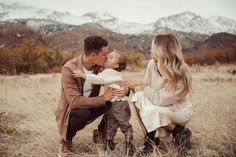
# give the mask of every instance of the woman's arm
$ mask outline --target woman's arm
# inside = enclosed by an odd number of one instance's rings
[[[150,83],[151,81],[151,69],[153,65],[153,61],[151,59],[148,63],[144,78],[144,80],[140,79],[141,80],[124,80],[123,83],[125,87],[129,87],[132,91],[139,91],[144,89],[146,85],[147,87]]]
[[[169,106],[176,103],[177,102],[183,98],[181,98],[177,97],[176,95],[182,90],[183,86],[181,83],[177,84],[176,90],[172,91],[168,90],[167,86],[169,85],[166,82],[165,86],[158,91],[155,90],[149,86],[146,86],[143,91],[144,95],[155,105],[162,106]]]

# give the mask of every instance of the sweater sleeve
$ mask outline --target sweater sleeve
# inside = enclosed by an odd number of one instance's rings
[[[151,81],[151,72],[152,62],[154,61],[150,60],[147,65],[146,72],[145,70],[144,82],[145,86],[149,86]],[[135,92],[142,91],[142,88],[139,86],[135,86],[134,91]]]
[[[116,82],[122,80],[122,76],[121,73],[114,71],[116,70],[109,69],[105,69],[105,70],[97,75],[93,74],[86,74],[86,80],[91,83],[94,84],[104,85]]]
[[[168,91],[166,88],[167,84],[165,84],[165,86],[158,91],[155,90],[149,86],[146,86],[143,91],[145,96],[155,105],[162,106],[170,106],[174,104],[180,100],[181,98],[176,97],[177,94],[182,90],[183,86],[179,83],[178,85],[177,83],[177,87],[175,91]]]

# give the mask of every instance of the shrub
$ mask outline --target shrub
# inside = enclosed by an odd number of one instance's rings
[[[147,60],[144,54],[139,52],[131,51],[130,50],[127,54],[128,61],[128,65],[127,70],[132,71],[139,71],[141,69],[146,68]]]
[[[24,41],[19,44],[18,44],[16,48],[11,49],[5,48],[0,48],[0,73],[5,74],[9,74],[30,73],[42,73],[55,72],[59,72],[63,64],[70,59],[74,57],[75,53],[66,53],[60,52],[57,50],[42,46],[35,46],[29,41]]]

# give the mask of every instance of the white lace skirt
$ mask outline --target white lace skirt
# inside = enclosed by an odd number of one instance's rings
[[[131,101],[135,103],[135,106],[139,109],[139,113],[142,121],[147,131],[150,132],[155,130],[157,131],[157,135],[155,136],[162,137],[167,136],[169,133],[164,129],[160,127],[166,126],[170,123],[172,122],[183,126],[187,124],[192,117],[193,115],[192,107],[187,107],[182,109],[178,111],[173,111],[168,108],[170,107],[163,107],[155,105],[152,104],[145,96],[142,91],[138,91],[140,92],[135,93]]]

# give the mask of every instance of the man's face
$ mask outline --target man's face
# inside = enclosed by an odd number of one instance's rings
[[[104,47],[101,48],[101,49],[95,57],[94,59],[94,63],[98,65],[104,66],[105,61],[106,62],[108,55],[108,46]]]

